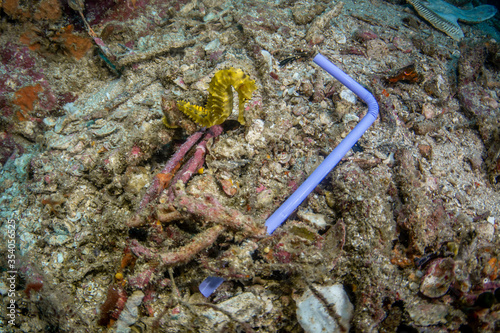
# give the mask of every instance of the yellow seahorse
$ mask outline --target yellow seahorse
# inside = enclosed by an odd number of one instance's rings
[[[209,95],[206,107],[202,107],[197,105],[193,105],[185,101],[178,101],[177,105],[179,109],[197,123],[205,127],[209,127],[220,124],[225,121],[227,117],[231,116],[233,105],[233,93],[231,87],[232,85],[238,94],[239,100],[239,111],[238,120],[241,124],[245,124],[244,113],[244,108],[246,101],[252,97],[252,94],[256,89],[255,81],[250,79],[241,69],[232,68],[217,71],[209,84],[208,91]]]

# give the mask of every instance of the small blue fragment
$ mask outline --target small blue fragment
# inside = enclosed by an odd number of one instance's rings
[[[200,284],[199,289],[203,296],[208,297],[224,282],[224,279],[220,277],[208,277]]]

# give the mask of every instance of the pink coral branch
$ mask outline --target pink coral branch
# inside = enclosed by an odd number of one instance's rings
[[[222,225],[216,225],[207,229],[193,237],[190,243],[178,248],[174,251],[167,250],[158,252],[147,247],[141,244],[135,239],[130,240],[129,249],[137,256],[143,258],[148,261],[152,260],[156,261],[160,261],[165,265],[169,266],[190,261],[192,259],[199,253],[205,249],[213,245],[221,233],[222,233],[227,229]],[[149,284],[151,274],[146,271],[143,277],[142,273],[136,276],[134,283],[141,285],[148,284],[142,281],[147,279]]]
[[[130,249],[136,256],[141,257],[147,260],[151,260],[156,258],[156,252],[143,245],[139,243],[139,241],[135,239],[131,239],[129,242],[129,247]]]
[[[159,177],[155,177],[139,205],[139,207],[134,215],[126,224],[130,227],[137,227],[144,224],[147,213],[145,215],[145,208],[158,197],[162,190],[162,184]],[[204,132],[199,131],[191,135],[170,159],[162,170],[160,174],[171,174],[181,162],[184,157],[196,142],[200,139]]]
[[[220,125],[216,125],[211,127],[201,141],[196,147],[195,153],[190,159],[176,175],[173,179],[171,183],[175,185],[179,179],[185,184],[190,179],[192,175],[200,169],[203,165],[205,160],[206,148],[207,143],[209,139],[214,138],[218,136],[222,133],[223,129]],[[171,189],[168,194],[168,199],[173,200],[175,196]]]
[[[171,265],[179,263],[187,262],[194,258],[198,253],[207,248],[213,245],[217,238],[221,233],[225,231],[225,227],[221,225],[216,225],[196,235],[189,244],[179,248],[176,252],[166,252],[160,253],[160,257],[163,264],[167,265]]]
[[[192,238],[191,242],[186,245],[181,247],[174,251],[164,251],[159,253],[144,246],[134,239],[130,241],[129,247],[134,254],[147,260],[157,260],[166,265],[173,265],[190,261],[193,258],[201,251],[213,245],[218,236],[227,229],[222,225],[216,225],[209,228],[198,234]]]
[[[176,203],[178,210],[185,210],[190,213],[202,217],[204,220],[226,226],[234,230],[241,230],[246,234],[253,237],[265,236],[267,234],[264,226],[258,226],[252,218],[243,214],[239,210],[224,207],[214,196],[207,194],[201,198],[187,195],[181,191]]]
[[[204,159],[206,151],[206,141],[202,141],[196,146],[194,155],[190,159],[177,174],[173,179],[172,184],[176,184],[179,179],[183,183],[187,183],[187,182],[195,172],[196,172],[202,167],[204,163]]]
[[[187,139],[186,141],[172,157],[167,163],[161,172],[163,174],[167,174],[172,172],[175,168],[181,161],[194,144],[200,139],[203,133],[201,132],[196,132]],[[138,212],[142,211],[146,206],[158,196],[160,184],[160,180],[156,177],[155,177],[153,182],[144,196],[139,206]]]

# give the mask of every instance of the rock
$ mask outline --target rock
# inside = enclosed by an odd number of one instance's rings
[[[417,325],[422,326],[427,326],[434,325],[443,324],[447,322],[446,317],[449,311],[447,306],[440,304],[430,304],[421,302],[423,303],[412,303],[406,308],[412,320],[414,320]]]
[[[230,313],[243,322],[249,322],[254,317],[261,313],[265,307],[265,302],[250,292],[245,292],[229,299],[216,305],[220,308]],[[219,311],[212,309],[208,309],[199,313],[204,317],[208,318],[214,331],[220,331],[229,320],[227,316]]]
[[[310,4],[304,5],[300,5],[296,4],[292,9],[292,13],[294,20],[296,24],[303,25],[307,24],[311,22],[326,9],[326,4],[318,3],[320,4],[308,5]]]
[[[332,318],[322,302],[314,295],[311,290],[307,290],[297,301],[297,317],[300,324],[306,333],[312,333],[319,332],[324,333],[345,332],[349,331],[354,308],[349,299],[341,284],[336,284],[329,286],[322,286],[316,287],[317,291],[322,294],[330,306],[330,310],[336,313],[336,318]]]
[[[332,9],[327,11],[320,16],[316,17],[312,23],[307,31],[306,36],[306,41],[313,42],[314,37],[317,39],[321,32],[325,31],[325,29],[330,23],[332,19],[340,15],[344,4],[342,0],[334,5]]]
[[[500,185],[500,110],[489,105],[488,101],[491,101],[491,97],[488,91],[483,88],[476,82],[460,86],[458,92],[458,98],[466,116],[477,122],[479,133],[487,149],[487,155],[485,162],[489,178],[492,184]]]
[[[429,103],[425,103],[422,107],[422,115],[427,119],[431,119],[439,112],[435,106]]]
[[[269,206],[273,201],[275,196],[272,190],[268,189],[261,192],[257,195],[257,199],[256,206],[257,208],[261,208]]]
[[[450,89],[449,84],[445,78],[440,74],[435,77],[427,81],[423,84],[424,91],[429,95],[435,98],[440,98],[438,99],[444,100],[449,97],[450,93]]]
[[[432,147],[431,145],[423,144],[419,144],[418,147],[420,154],[425,158],[429,160],[431,159],[432,155]]]
[[[355,40],[360,41],[358,42],[363,42],[371,40],[376,39],[378,38],[377,34],[375,34],[372,30],[364,28],[363,28],[356,30],[353,36]]]
[[[345,89],[341,91],[340,96],[343,100],[345,100],[352,104],[356,104],[356,99],[357,101],[356,95],[352,91],[348,89]]]
[[[425,135],[430,132],[434,132],[438,130],[439,128],[438,124],[429,120],[425,120],[417,122],[412,127],[416,134],[419,135]]]
[[[459,81],[462,84],[468,84],[476,80],[480,72],[487,57],[488,53],[485,44],[481,42],[470,46],[462,52],[458,65]]]
[[[204,50],[208,52],[211,52],[220,48],[220,40],[217,38],[212,41],[205,46]]]
[[[261,54],[264,60],[264,62],[267,66],[267,70],[270,71],[272,70],[273,66],[273,58],[271,54],[267,51],[265,50],[261,50]]]

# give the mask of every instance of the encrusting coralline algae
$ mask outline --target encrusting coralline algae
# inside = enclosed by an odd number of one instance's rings
[[[396,1],[346,2],[315,1],[309,2],[212,0],[93,2],[47,0],[36,2],[3,1],[0,42],[1,170],[1,264],[0,292],[4,310],[14,300],[14,320],[8,311],[0,312],[4,332],[183,332],[188,331],[303,332],[296,310],[310,294],[332,322],[340,323],[323,290],[340,285],[353,307],[351,323],[335,326],[361,332],[428,331],[496,331],[499,301],[500,138],[499,127],[500,60],[498,21],[495,17],[476,25],[459,23],[465,37],[459,43],[425,22],[411,6]],[[366,114],[366,106],[310,60],[319,51],[376,96],[381,116],[288,221],[268,237],[263,223]],[[206,105],[209,85],[215,73],[234,68],[255,82],[256,89],[244,106],[245,125],[238,123],[238,105],[222,124],[204,130],[175,107],[182,99],[194,105]],[[199,294],[198,285],[208,276],[220,276],[226,280],[208,299]],[[17,271],[13,289],[9,271]],[[162,123],[165,116],[172,129]]]

